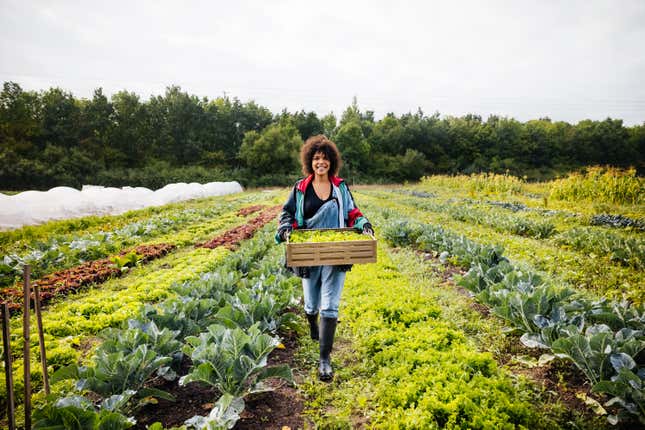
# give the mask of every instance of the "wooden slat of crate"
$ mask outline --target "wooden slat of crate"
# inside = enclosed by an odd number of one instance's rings
[[[376,262],[376,240],[371,240],[332,242],[310,243],[287,243],[287,266],[291,267],[333,265],[353,264],[370,263]]]

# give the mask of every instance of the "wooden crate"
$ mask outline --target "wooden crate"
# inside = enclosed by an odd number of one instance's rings
[[[293,243],[287,242],[286,249],[286,254],[287,266],[291,267],[352,264],[373,263],[377,261],[377,240],[372,236],[365,236],[366,240],[331,242],[309,243]],[[327,229],[337,231],[349,230],[356,231],[353,228],[341,228],[337,229]]]

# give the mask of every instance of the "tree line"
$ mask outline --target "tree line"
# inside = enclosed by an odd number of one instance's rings
[[[186,93],[176,86],[168,87],[164,94],[145,101],[133,92],[121,91],[108,98],[99,87],[90,99],[77,99],[69,92],[56,88],[40,91],[26,91],[15,82],[5,82],[0,96],[0,190],[44,189],[61,185],[79,187],[84,184],[147,186],[155,189],[171,182],[204,182],[222,180],[237,180],[246,186],[288,185],[300,175],[298,153],[304,139],[315,134],[323,133],[336,142],[343,155],[344,165],[341,174],[354,183],[415,181],[424,175],[442,173],[505,172],[534,179],[546,179],[586,165],[601,164],[622,167],[635,166],[641,174],[645,169],[645,123],[627,128],[620,119],[584,120],[574,124],[544,118],[523,122],[507,117],[490,116],[485,120],[475,114],[441,117],[438,112],[428,116],[420,110],[398,116],[391,113],[376,121],[372,111],[361,111],[355,98],[338,119],[333,113],[320,117],[314,112],[284,110],[276,114],[252,101],[244,103],[226,96],[211,100]]]

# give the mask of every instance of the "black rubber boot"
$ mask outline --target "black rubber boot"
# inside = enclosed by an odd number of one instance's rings
[[[319,375],[319,379],[323,381],[331,381],[333,378],[333,370],[331,364],[331,360],[330,356],[332,349],[337,322],[337,318],[321,317],[320,330],[320,354]]]
[[[316,314],[306,314],[308,322],[309,322],[310,333],[311,339],[315,340],[319,340],[318,314],[319,313],[314,313]]]

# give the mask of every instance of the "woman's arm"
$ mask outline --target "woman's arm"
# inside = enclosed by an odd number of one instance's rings
[[[284,234],[285,232],[289,232],[295,227],[296,197],[296,189],[295,186],[289,198],[285,204],[279,218],[278,224],[278,228],[277,232],[275,236],[276,243],[280,243],[285,241]]]
[[[342,193],[344,200],[344,205],[346,213],[345,217],[346,225],[362,231],[367,226],[371,229],[372,227],[368,220],[362,213],[355,203],[352,195],[350,191],[348,186],[343,182],[340,186],[345,188],[346,192]]]

